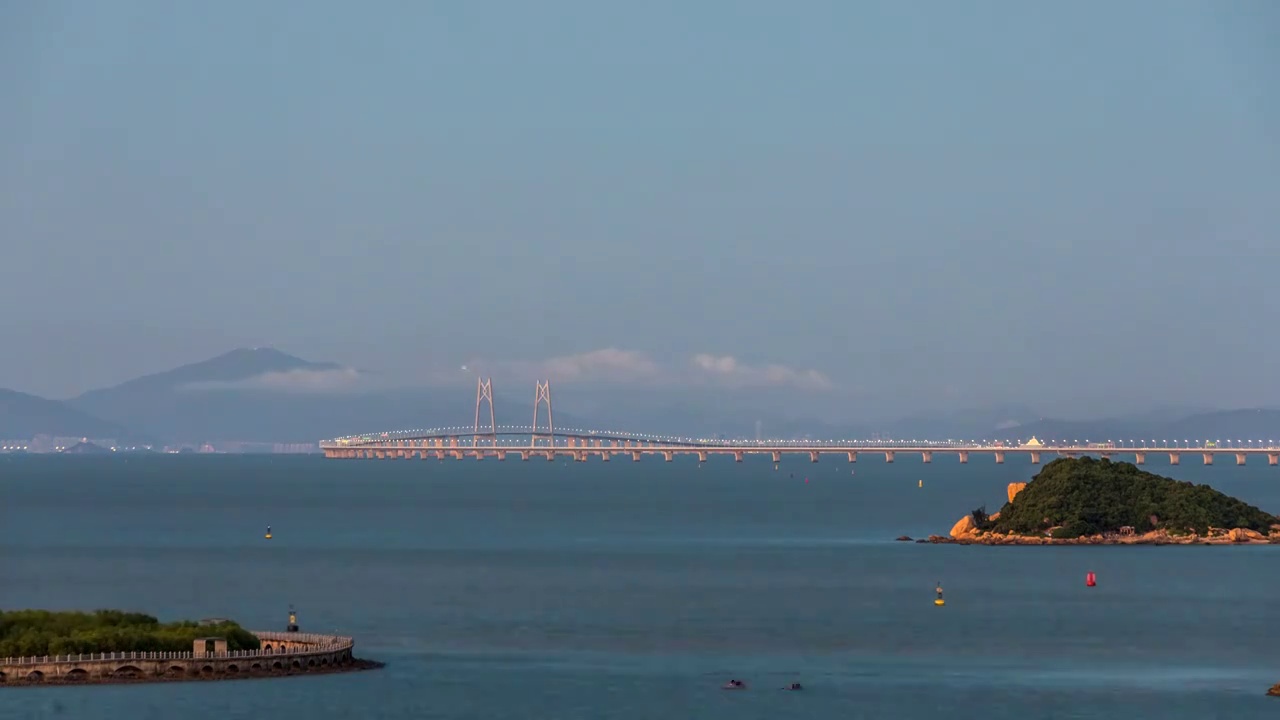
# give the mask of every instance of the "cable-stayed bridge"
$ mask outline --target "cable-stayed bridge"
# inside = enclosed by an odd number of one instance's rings
[[[824,455],[844,456],[848,462],[856,462],[859,455],[882,455],[886,462],[893,462],[898,455],[918,456],[925,463],[931,463],[935,454],[955,454],[963,464],[973,455],[993,457],[995,463],[1003,463],[1010,454],[1029,455],[1032,463],[1039,464],[1046,455],[1066,457],[1087,455],[1131,459],[1141,466],[1149,455],[1167,454],[1171,464],[1180,464],[1182,455],[1200,456],[1203,463],[1210,466],[1218,456],[1233,457],[1237,465],[1245,465],[1250,456],[1263,456],[1271,466],[1280,465],[1280,443],[1272,440],[1109,440],[1102,442],[1071,440],[1010,439],[998,440],[739,440],[674,436],[603,429],[557,428],[553,422],[550,381],[536,383],[532,425],[498,425],[496,419],[491,379],[479,379],[473,425],[388,431],[323,440],[319,445],[327,458],[507,459],[510,455],[526,461],[535,458],[554,460],[559,456],[582,462],[594,457],[607,461],[622,455],[638,462],[644,455],[657,455],[670,462],[677,455],[695,455],[701,463],[713,455],[728,455],[740,463],[748,455],[768,455],[776,464],[785,455],[807,455],[813,463]]]

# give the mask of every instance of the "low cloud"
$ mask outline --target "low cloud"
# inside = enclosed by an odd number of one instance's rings
[[[828,389],[832,387],[831,381],[821,373],[813,369],[801,370],[778,364],[771,364],[756,366],[745,364],[730,355],[718,356],[706,353],[699,353],[692,358],[692,364],[696,370],[706,375],[736,386],[749,387],[791,387],[816,390]]]
[[[301,368],[287,371],[271,372],[236,381],[214,381],[191,383],[183,387],[188,390],[222,390],[243,389],[266,390],[295,393],[331,393],[355,390],[360,388],[363,377],[357,370],[349,368],[317,370]]]
[[[650,379],[660,376],[661,371],[657,363],[639,352],[610,348],[606,348],[580,354],[555,357],[541,363],[543,372],[546,377],[563,380],[579,378],[602,379],[618,381],[630,381]]]
[[[787,387],[811,390],[831,389],[832,382],[818,371],[798,369],[779,364],[748,365],[729,355],[719,356],[702,352],[686,359],[664,362],[638,351],[610,347],[577,354],[554,357],[539,361],[472,361],[462,367],[469,375],[479,374],[523,382],[538,379],[566,382],[637,384],[669,386],[714,384],[732,387]]]

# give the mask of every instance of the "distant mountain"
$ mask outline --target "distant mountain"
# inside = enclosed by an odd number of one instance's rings
[[[1109,440],[1181,440],[1273,440],[1280,441],[1280,410],[1266,409],[1246,409],[1240,410],[1201,412],[1182,417],[1150,418],[1144,422],[1138,419],[1076,421],[1040,420],[1009,428],[989,437],[1026,439],[1033,435],[1042,440],[1074,440],[1098,442]]]
[[[1159,426],[1151,438],[1195,440],[1270,440],[1280,442],[1280,409],[1268,409],[1258,408],[1200,413],[1165,423]]]
[[[236,349],[206,361],[184,365],[174,369],[140,377],[110,388],[86,392],[72,401],[75,405],[84,407],[101,406],[120,399],[144,397],[190,389],[231,388],[265,377],[288,377],[289,373],[307,371],[324,373],[343,370],[342,366],[332,363],[318,363],[306,361],[272,348]]]
[[[1000,437],[1010,429],[1026,424],[1038,416],[1034,411],[1022,406],[996,406],[988,408],[971,408],[933,415],[916,416],[889,422],[876,424],[870,427],[871,431],[882,437],[905,439],[923,438],[934,439],[976,439]]]
[[[88,392],[68,402],[75,407],[163,438],[172,443],[199,443],[213,441],[314,442],[322,438],[366,432],[466,424],[474,408],[474,387],[393,390],[365,385],[366,374],[334,363],[307,361],[271,348],[238,349],[212,359],[132,380],[110,388]],[[532,419],[532,402],[516,416],[509,413],[516,404],[500,396],[495,398],[501,424],[526,424]],[[573,422],[572,416],[556,413],[557,423]]]
[[[130,434],[119,424],[104,420],[69,406],[65,403],[7,389],[0,389],[0,439],[29,439],[40,434],[68,437],[121,438]]]
[[[58,402],[10,391],[0,391],[0,437],[28,438],[37,433],[79,437],[155,438],[174,445],[226,441],[306,443],[341,435],[422,427],[469,426],[473,420],[474,384],[460,383],[457,387],[390,389],[369,382],[370,374],[330,362],[311,362],[269,347],[238,350]],[[758,421],[764,438],[855,438],[1015,440],[1036,436],[1044,440],[1223,439],[1280,439],[1280,410],[1246,410],[1176,414],[1172,411],[1084,421],[1044,418],[1025,406],[977,408],[886,421],[820,420],[778,410],[790,407],[836,417],[844,412],[833,398],[824,408],[780,390],[744,393],[712,388],[630,388],[573,386],[553,388],[556,426],[694,436],[755,437]],[[505,394],[500,386],[495,402],[499,424],[524,425],[533,419],[532,395]]]

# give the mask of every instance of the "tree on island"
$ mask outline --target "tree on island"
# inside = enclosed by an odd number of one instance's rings
[[[1144,471],[1130,463],[1085,457],[1057,459],[1049,463],[1008,503],[1003,506],[995,520],[972,513],[978,530],[1015,535],[1041,535],[1050,530],[1055,538],[1071,538],[1117,532],[1128,526],[1140,534],[1160,528],[1171,535],[1206,534],[1210,528],[1248,529],[1267,534],[1280,518],[1204,485],[1170,479]]]
[[[42,610],[20,610],[0,613],[0,657],[38,656],[122,652],[190,652],[197,637],[221,637],[226,639],[229,651],[260,649],[258,638],[232,621],[203,624],[191,621],[161,623],[154,616],[116,610],[100,610],[93,612],[54,612]]]

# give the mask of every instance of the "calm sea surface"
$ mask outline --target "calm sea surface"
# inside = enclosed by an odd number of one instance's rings
[[[918,462],[783,462],[660,462],[335,461],[298,457],[173,456],[88,458],[0,456],[0,607],[135,608],[169,619],[229,616],[254,629],[281,629],[292,602],[304,631],[353,633],[359,656],[388,661],[386,670],[348,675],[240,682],[0,690],[0,717],[133,718],[638,718],[875,718],[909,720],[967,715],[997,719],[1265,717],[1280,711],[1280,701],[1262,695],[1280,676],[1275,628],[1280,616],[1280,547],[998,548],[931,546],[891,542],[899,534],[945,533],[959,516],[980,505],[998,509],[1009,482],[1029,479],[1034,470],[1027,459]],[[1280,510],[1280,468],[1151,464],[1148,469],[1216,487],[1272,511]],[[749,681],[748,692],[724,692],[718,688],[730,676]],[[937,580],[948,590],[945,609],[931,606]],[[794,680],[805,684],[803,694],[775,690]],[[1087,571],[1097,572],[1098,588],[1083,586]],[[269,523],[276,539],[261,539]]]

